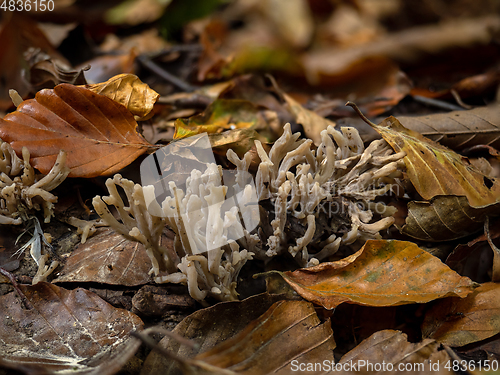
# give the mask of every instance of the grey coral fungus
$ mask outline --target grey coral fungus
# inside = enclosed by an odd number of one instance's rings
[[[405,153],[395,154],[384,140],[375,140],[365,149],[356,128],[344,127],[339,132],[331,126],[321,132],[321,143],[317,149],[313,149],[311,140],[299,139],[300,133],[292,134],[289,123],[284,128],[284,134],[274,143],[268,155],[259,141],[256,141],[257,152],[261,160],[256,177],[257,195],[261,204],[266,207],[259,234],[261,241],[260,248],[254,248],[257,257],[264,258],[287,252],[293,256],[301,266],[313,265],[335,253],[341,245],[349,245],[360,239],[380,238],[379,232],[392,225],[394,209],[374,200],[397,186],[397,178],[401,177],[400,162]],[[230,149],[227,157],[240,169],[247,170],[248,164],[241,162]],[[374,222],[374,211],[382,216]]]

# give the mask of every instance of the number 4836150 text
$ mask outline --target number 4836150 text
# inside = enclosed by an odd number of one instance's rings
[[[21,11],[34,11],[36,12],[53,11],[55,7],[54,0],[3,0],[0,6],[0,10],[13,12],[16,11],[20,12]]]

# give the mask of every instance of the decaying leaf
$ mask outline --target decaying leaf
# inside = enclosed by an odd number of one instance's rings
[[[0,122],[0,138],[10,144],[19,156],[23,147],[27,147],[31,154],[31,165],[46,175],[52,167],[61,149],[67,152],[66,166],[71,169],[69,177],[92,177],[113,174],[129,164],[153,146],[143,139],[136,131],[137,124],[132,115],[125,107],[108,98],[81,87],[61,83],[52,90],[43,90],[37,93],[35,99],[24,101],[15,112],[8,114]]]
[[[464,237],[474,233],[483,228],[486,216],[491,215],[497,215],[499,208],[498,204],[487,206],[483,208],[473,208],[469,206],[466,197],[446,196],[438,196],[433,198],[430,202],[422,201],[413,201],[408,203],[408,215],[406,218],[406,223],[401,229],[402,233],[418,239],[429,241],[444,241],[456,239]]]
[[[121,235],[110,229],[107,228],[100,231],[93,236],[84,244],[79,244],[71,254],[57,278],[52,282],[94,282],[108,284],[131,286],[143,285],[151,281],[149,275],[150,267],[150,261],[143,245],[136,242],[132,242],[126,239]]]
[[[484,207],[500,201],[500,183],[493,178],[486,176],[477,170],[463,157],[451,150],[437,143],[426,138],[419,133],[406,128],[395,118],[391,116],[378,125],[372,125],[393,148],[396,152],[405,151],[406,155],[404,159],[407,173],[413,185],[421,196],[427,200],[439,195],[445,195],[466,196],[470,206],[475,208]]]
[[[464,299],[454,298],[448,298],[436,303],[426,315],[422,328],[423,337],[435,339],[441,343],[454,347],[458,347],[483,340],[493,336],[500,332],[500,285],[496,283],[484,283],[471,294]]]
[[[329,320],[321,323],[315,312],[312,304],[302,301],[280,301],[272,305],[269,310],[244,328],[241,332],[210,350],[198,355],[196,359],[217,367],[231,370],[239,374],[273,373],[286,374],[290,373],[293,368],[291,363],[294,358],[298,363],[319,362],[325,362],[334,363],[333,352],[335,346],[332,329]],[[321,370],[311,372],[321,374]],[[293,339],[294,345],[289,345]]]
[[[401,116],[397,118],[405,127],[421,134],[454,150],[458,151],[476,145],[489,145],[493,147],[500,148],[500,106],[498,104],[462,111],[454,111],[446,113],[432,114],[421,116]]]
[[[140,344],[139,340],[131,339],[129,335],[131,331],[142,329],[143,323],[137,316],[125,310],[114,308],[93,293],[80,288],[70,291],[48,283],[42,282],[32,286],[19,286],[33,307],[29,310],[22,307],[19,299],[13,292],[0,297],[0,303],[2,307],[2,318],[0,325],[0,365],[35,375],[42,374],[70,373],[75,374],[114,374],[133,356]]]
[[[233,99],[235,100],[217,99],[207,107],[207,108],[202,114],[196,115],[186,120],[180,118],[175,121],[175,130],[174,139],[178,139],[187,137],[206,132],[210,134],[223,132],[225,130],[245,129],[264,130],[268,128],[268,120],[265,111],[259,110],[255,105],[248,101]]]
[[[120,74],[111,78],[105,82],[89,85],[85,85],[86,88],[98,94],[103,95],[125,106],[131,113],[135,115],[137,120],[143,120],[147,119],[160,95],[153,90],[146,84],[141,81],[135,74]]]
[[[211,307],[199,310],[188,316],[174,328],[173,333],[178,334],[199,344],[195,349],[180,344],[175,340],[167,336],[160,341],[159,346],[164,349],[172,352],[183,358],[194,358],[198,353],[207,351],[242,331],[249,324],[267,311],[275,302],[279,301],[284,297],[277,295],[270,295],[266,293],[250,297],[242,301],[222,302]],[[157,352],[153,351],[149,354],[144,363],[141,375],[155,375],[159,373],[167,375],[176,374],[182,374],[177,363]]]
[[[434,340],[426,339],[417,343],[408,342],[407,335],[399,331],[389,330],[383,330],[376,333],[364,340],[355,348],[343,356],[339,362],[339,368],[344,369],[344,373],[369,374],[382,374],[403,372],[414,374],[453,374],[454,372],[449,369],[445,368],[446,363],[451,359],[445,351],[439,349],[440,344]]]
[[[336,262],[325,262],[313,267],[300,269],[293,272],[288,271],[281,274],[288,283],[305,299],[323,306],[328,309],[332,309],[344,302],[371,306],[389,306],[413,303],[425,303],[435,299],[451,296],[465,297],[474,289],[474,283],[468,278],[462,277],[450,269],[438,259],[410,242],[391,240],[368,240],[362,248],[354,254]]]

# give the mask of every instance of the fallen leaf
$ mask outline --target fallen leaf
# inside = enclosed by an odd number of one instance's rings
[[[283,97],[289,106],[291,113],[295,116],[297,123],[301,124],[307,137],[313,140],[314,144],[318,147],[321,142],[321,131],[326,129],[330,125],[335,126],[334,122],[316,114],[316,113],[305,108],[287,94],[283,94]]]
[[[238,334],[216,346],[212,349],[196,356],[195,359],[219,368],[228,369],[239,374],[267,374],[271,373],[288,374],[292,372],[294,368],[293,363],[323,363],[328,362],[330,366],[334,363],[333,350],[335,346],[332,330],[329,319],[321,324],[312,304],[302,301],[279,301],[274,304],[260,317],[249,324]],[[322,368],[311,373],[324,373]]]
[[[69,65],[68,61],[54,48],[35,22],[24,14],[19,12],[4,12],[5,17],[2,18],[2,29],[0,32],[0,44],[2,47],[0,50],[0,108],[6,109],[12,106],[12,102],[9,97],[8,92],[9,89],[15,89],[23,98],[27,95],[31,88],[28,81],[30,67],[25,55],[28,50],[38,50],[65,65]]]
[[[417,191],[426,201],[438,195],[445,195],[466,196],[471,207],[478,208],[490,205],[500,201],[500,184],[493,178],[486,176],[474,168],[465,158],[451,150],[437,143],[426,138],[419,133],[406,128],[394,117],[390,116],[378,125],[371,124],[392,147],[396,152],[405,151],[406,155],[403,160],[406,166],[406,172],[410,180]]]
[[[94,282],[108,284],[130,286],[134,286],[146,284],[151,281],[149,274],[151,267],[149,258],[143,245],[138,243],[127,240],[123,236],[108,228],[99,231],[95,234],[83,244],[79,244],[72,252],[58,276],[53,282]]]
[[[440,298],[451,296],[465,297],[473,290],[474,284],[469,278],[462,277],[450,269],[438,259],[410,242],[393,240],[368,240],[360,250],[352,255],[336,262],[325,262],[313,267],[280,273],[289,284],[305,299],[320,305],[328,309],[332,309],[344,302],[370,306],[392,306],[413,303],[424,303]]]
[[[248,151],[255,148],[254,145],[255,140],[260,140],[266,149],[266,144],[269,143],[269,139],[252,129],[236,129],[234,130],[230,130],[217,134],[209,134],[210,143],[214,152],[225,157],[228,149],[230,148],[234,151],[241,157]],[[260,164],[260,159],[255,151],[255,156],[252,160],[252,163]]]
[[[143,120],[147,119],[155,104],[160,96],[146,84],[141,81],[135,74],[119,74],[109,79],[108,81],[91,85],[85,85],[86,88],[98,94],[103,95],[123,105],[133,114],[137,116],[136,120]]]
[[[23,147],[27,147],[31,155],[31,165],[46,175],[52,167],[61,149],[67,152],[66,164],[71,170],[69,177],[93,177],[113,174],[129,164],[153,146],[143,139],[136,131],[137,124],[132,115],[125,107],[106,97],[94,93],[84,88],[62,83],[51,90],[43,90],[37,93],[35,99],[24,101],[15,112],[8,114],[0,122],[0,138],[10,144],[19,156]]]
[[[429,241],[446,241],[461,238],[469,235],[481,230],[484,226],[484,221],[487,216],[498,215],[499,205],[497,204],[487,206],[483,208],[473,208],[469,206],[466,197],[446,196],[433,197],[430,202],[422,201],[413,201],[408,203],[408,215],[406,218],[406,223],[401,229],[401,233],[405,234],[417,239]]]
[[[500,106],[497,104],[463,111],[454,111],[446,113],[431,114],[423,116],[401,116],[397,118],[405,127],[421,134],[454,150],[459,151],[466,148],[477,145],[489,145],[496,148],[500,148]]]
[[[454,347],[460,347],[475,342],[481,341],[500,333],[500,285],[496,283],[484,283],[464,299],[454,298],[447,298],[436,303],[431,310],[427,312],[422,328],[422,334],[424,338],[431,338],[441,343]]]
[[[413,374],[455,374],[452,371],[445,368],[446,363],[451,360],[447,353],[443,350],[439,350],[440,344],[433,340],[427,339],[417,343],[410,343],[407,339],[407,335],[399,331],[389,330],[384,330],[375,333],[371,336],[363,341],[356,347],[342,357],[337,367],[345,371],[340,373],[373,374],[384,374],[396,372],[405,372]]]
[[[466,47],[471,45],[489,43],[496,30],[500,30],[500,18],[496,15],[489,15],[481,18],[461,19],[435,24],[411,28],[395,33],[391,33],[370,43],[355,46],[351,48],[329,48],[317,49],[304,55],[302,61],[309,82],[316,84],[330,77],[339,76],[353,65],[360,64],[375,58],[386,57],[398,62],[410,62],[433,53],[437,53],[449,47]]]
[[[74,85],[83,85],[87,83],[83,72],[89,68],[89,67],[78,70],[69,70],[62,67],[55,61],[51,59],[47,59],[38,62],[31,66],[29,74],[31,86],[34,91],[38,91],[42,89],[52,89],[57,85],[63,83],[68,83]]]
[[[268,120],[264,111],[258,109],[255,105],[248,101],[235,99],[233,100],[217,99],[207,107],[207,109],[201,114],[193,116],[186,120],[180,118],[175,121],[175,130],[174,139],[178,139],[188,137],[205,132],[210,134],[215,133],[219,133],[225,130],[245,129],[264,130],[268,129]]]
[[[265,293],[250,297],[242,301],[222,302],[211,307],[199,310],[185,318],[173,329],[174,333],[198,343],[198,347],[192,348],[179,344],[176,340],[166,336],[159,343],[159,347],[172,352],[183,358],[194,358],[198,353],[207,351],[242,331],[246,326],[263,314],[276,302],[282,300],[282,296]],[[172,374],[180,374],[177,363],[157,352],[153,351],[146,357],[141,375]]]
[[[73,290],[67,290],[49,283],[41,282],[33,286],[19,286],[33,307],[29,310],[22,307],[19,297],[13,292],[0,297],[0,304],[2,308],[2,319],[0,323],[0,365],[34,375],[39,374],[57,374],[69,372],[73,374],[114,374],[132,357],[140,345],[138,340],[130,338],[129,332],[142,329],[143,323],[137,316],[125,310],[114,308],[93,293],[80,288]]]

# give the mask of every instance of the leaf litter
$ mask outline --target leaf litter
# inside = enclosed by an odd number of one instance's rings
[[[105,54],[114,49],[122,55],[93,58],[91,72],[58,65],[56,53],[41,39],[10,43],[0,56],[0,63],[6,66],[1,84],[18,90],[26,100],[0,122],[0,135],[20,156],[23,145],[29,149],[32,165],[43,174],[48,173],[61,149],[67,151],[70,177],[93,178],[102,191],[101,177],[119,172],[138,183],[137,164],[145,154],[163,146],[147,142],[140,134],[144,128],[164,143],[171,140],[175,129],[185,136],[207,131],[219,163],[228,168],[227,150],[232,149],[241,157],[250,150],[245,162],[255,172],[262,150],[255,147],[257,139],[266,153],[274,139],[280,136],[285,122],[318,145],[323,141],[321,131],[332,125],[331,137],[342,126],[355,126],[350,113],[339,105],[355,98],[366,115],[396,114],[375,127],[396,152],[406,151],[400,189],[380,198],[371,208],[376,220],[393,215],[374,210],[386,201],[408,209],[398,213],[407,223],[381,232],[382,241],[361,236],[317,266],[299,269],[286,258],[248,262],[237,280],[241,301],[223,302],[201,310],[181,287],[172,294],[170,287],[152,287],[150,273],[151,265],[141,246],[107,230],[99,230],[86,243],[59,254],[64,264],[52,282],[26,286],[35,274],[27,271],[28,256],[15,262],[2,261],[36,311],[26,309],[6,285],[0,285],[3,311],[0,365],[27,373],[116,373],[127,363],[130,373],[290,373],[299,364],[384,363],[394,365],[420,365],[415,373],[450,373],[442,365],[450,360],[466,359],[471,363],[499,358],[495,283],[474,283],[494,279],[497,267],[492,259],[495,238],[472,245],[470,258],[456,253],[454,271],[443,263],[448,249],[459,249],[491,220],[493,235],[497,232],[498,182],[492,168],[456,154],[474,145],[480,154],[489,146],[488,161],[494,161],[498,138],[497,105],[482,106],[492,100],[496,76],[489,74],[489,84],[473,83],[484,72],[465,69],[444,88],[423,84],[421,73],[432,75],[430,67],[455,54],[454,47],[487,54],[499,24],[489,0],[480,0],[484,17],[453,20],[454,6],[442,24],[396,26],[404,19],[392,10],[357,0],[356,6],[296,0],[280,4],[239,2],[217,9],[217,20],[207,18],[207,23],[192,22],[174,2],[141,7],[142,15],[127,10],[115,22],[137,26],[137,20],[158,19],[159,29],[175,38],[176,27],[165,20],[186,23],[182,41],[200,39],[201,45],[148,43],[158,35],[156,28],[134,36],[135,41],[109,34],[102,46]],[[283,229],[331,247],[336,238],[321,238],[322,229],[333,224],[340,239],[352,229],[318,215],[314,231],[301,226],[294,210]],[[199,309],[179,323],[171,336],[158,328],[150,345],[164,352],[136,353],[140,342],[129,336],[142,337],[142,317],[146,323],[173,326],[193,309]],[[293,288],[284,295],[261,294],[263,281],[251,276],[264,271],[279,272]],[[439,113],[415,106],[419,92],[437,100],[428,105],[481,106],[469,110]],[[62,233],[57,209],[54,223],[41,226],[57,254]],[[369,315],[356,326],[347,317],[340,326],[338,316],[348,303]],[[108,305],[88,289],[103,295],[127,295],[129,312]],[[88,198],[79,198],[75,215],[79,220],[96,218],[87,207]],[[41,42],[49,56],[20,49]],[[53,192],[56,196],[79,180],[69,179]],[[80,87],[84,75],[104,82]],[[21,82],[19,71],[34,72],[34,79]],[[153,9],[166,9],[170,17],[150,14]],[[449,70],[465,64],[467,52]],[[179,82],[194,92],[176,92]],[[391,319],[372,320],[390,310]],[[464,263],[477,268],[475,275],[462,267]],[[29,97],[46,84],[51,88]],[[261,73],[273,72],[273,78],[261,78]],[[334,344],[333,335],[339,335],[342,345]],[[15,253],[7,240],[6,254]],[[423,2],[419,14],[430,12]],[[313,367],[309,373],[329,372]],[[384,22],[392,13],[392,27]],[[264,220],[274,219],[268,209]],[[261,212],[270,206],[261,201]],[[430,251],[428,240],[437,242]],[[358,373],[377,373],[359,368]],[[413,7],[406,3],[400,12]],[[78,328],[66,326],[74,321]]]

